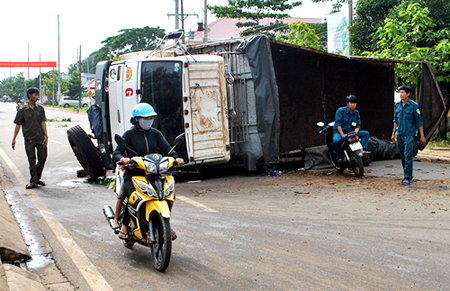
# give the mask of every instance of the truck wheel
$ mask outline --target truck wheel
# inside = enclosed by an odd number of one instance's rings
[[[105,173],[100,155],[89,137],[81,127],[77,125],[71,128],[67,131],[68,139],[74,153],[77,159],[82,166],[86,172],[91,178],[96,179],[100,176],[103,176]]]

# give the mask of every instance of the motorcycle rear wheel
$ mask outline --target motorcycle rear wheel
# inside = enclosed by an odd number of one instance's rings
[[[171,256],[172,240],[171,230],[170,225],[169,219],[159,215],[153,217],[158,218],[153,220],[153,224],[154,228],[153,231],[156,242],[151,245],[151,249],[152,261],[154,266],[158,271],[163,272],[166,270],[169,264]]]
[[[364,174],[364,165],[362,159],[363,158],[354,152],[352,152],[352,169],[355,174],[355,175],[357,178],[361,178]]]

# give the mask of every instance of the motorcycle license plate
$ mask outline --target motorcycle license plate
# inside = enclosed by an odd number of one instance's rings
[[[360,142],[356,142],[348,145],[350,146],[350,147],[352,151],[356,151],[362,149],[362,146]]]

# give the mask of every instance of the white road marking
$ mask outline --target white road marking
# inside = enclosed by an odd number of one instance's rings
[[[62,145],[64,143],[54,140],[50,139],[49,142],[50,143],[54,143]]]
[[[90,287],[94,290],[113,290],[96,268],[83,252],[60,222],[56,218],[47,206],[41,200],[34,190],[27,190],[27,195],[35,205],[54,234],[87,282]],[[13,162],[9,158],[1,147],[0,149],[0,155],[5,161],[12,172],[21,185],[25,185],[27,182],[24,176],[20,172]]]
[[[184,196],[177,195],[176,198],[186,203],[190,204],[194,206],[205,210],[211,212],[220,212],[216,210],[200,203],[193,200]]]

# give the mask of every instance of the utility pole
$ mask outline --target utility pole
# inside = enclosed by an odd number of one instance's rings
[[[60,30],[59,13],[57,16],[57,30],[58,38],[57,36],[58,42],[58,86],[57,97],[57,101],[59,102],[61,94],[61,79],[60,62]]]
[[[28,66],[28,76],[27,80],[31,79],[30,78],[30,70]],[[28,44],[28,63],[29,61],[29,42]]]
[[[180,0],[175,0],[175,30],[178,30],[179,28],[179,3],[178,1]]]
[[[39,67],[39,99],[41,102],[42,105],[42,91],[41,76],[41,67]],[[41,62],[41,54],[39,54],[39,62]]]
[[[180,0],[181,10],[181,18],[182,30],[185,31],[184,22],[184,7],[183,0]],[[184,45],[185,41],[185,36],[183,36],[182,42]]]
[[[203,42],[206,43],[207,43],[208,38],[207,33],[208,35],[207,27],[208,29],[207,20],[207,0],[204,0],[204,38]]]
[[[350,41],[351,35],[350,28],[352,24],[353,18],[353,2],[352,0],[348,0],[348,37],[348,55],[351,56],[352,54],[351,39]]]
[[[183,1],[185,0],[174,0],[175,2],[175,14],[166,13],[168,17],[173,16],[175,16],[175,29],[178,30],[179,28],[179,22],[181,18],[182,28],[184,31],[184,20],[189,16],[197,16],[198,19],[198,15],[194,13],[195,14],[184,14],[184,6]],[[178,1],[181,1],[181,16],[180,18],[179,10],[179,6]],[[184,43],[184,38],[183,41]]]
[[[79,54],[78,69],[80,76],[80,90],[79,103],[79,107],[77,108],[81,108],[81,105],[82,101],[81,103],[82,93],[82,83],[81,79],[82,81],[81,73],[82,69],[81,71],[81,46],[80,44]]]

